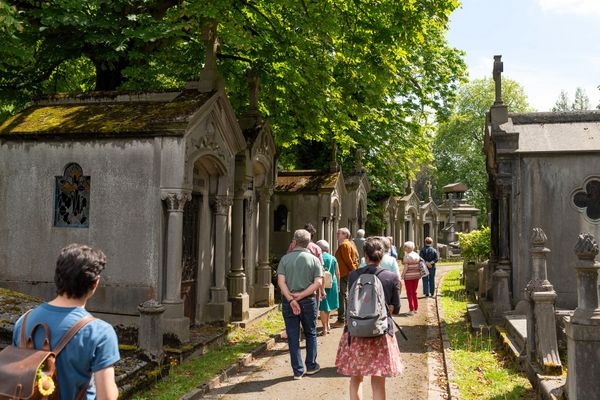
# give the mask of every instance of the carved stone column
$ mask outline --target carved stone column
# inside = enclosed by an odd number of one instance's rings
[[[493,297],[493,274],[496,270],[498,265],[498,249],[499,245],[498,224],[498,201],[493,192],[493,188],[491,189],[490,210],[490,220],[491,251],[486,276],[486,298],[490,301]]]
[[[269,241],[270,223],[270,204],[272,192],[272,188],[266,187],[261,189],[259,199],[259,223],[258,254],[259,261],[257,269],[257,277],[254,294],[255,294],[256,303],[270,306],[274,304],[274,287],[271,281],[272,273],[269,257],[269,249],[270,245]]]
[[[258,235],[258,225],[256,219],[258,213],[256,209],[257,205],[257,202],[254,197],[247,198],[246,217],[246,227],[245,248],[246,250],[244,264],[244,268],[246,276],[246,290],[248,291],[250,306],[256,303],[254,292],[255,288],[255,284],[257,280],[256,273],[258,265],[257,250],[257,243],[256,239]]]
[[[575,267],[577,276],[578,305],[572,318],[566,324],[568,359],[567,391],[569,400],[579,400],[595,398],[600,391],[600,359],[600,311],[598,307],[598,286],[597,281],[600,264],[594,260],[599,251],[598,246],[592,235],[588,234],[580,234],[575,249],[578,259]]]
[[[184,306],[181,297],[182,261],[183,233],[183,212],[186,201],[191,200],[191,195],[188,191],[180,190],[163,190],[161,193],[161,198],[165,203],[168,211],[167,230],[166,262],[165,275],[165,291],[162,302],[165,307],[165,332],[172,333],[177,336],[180,341],[185,342],[189,341],[189,318],[184,316]]]
[[[529,360],[537,363],[544,374],[562,374],[562,366],[559,356],[556,329],[555,311],[554,306],[557,295],[547,277],[546,257],[550,250],[544,246],[548,238],[541,228],[534,228],[531,238],[532,246],[530,250],[532,262],[532,276],[525,289],[525,296],[531,306],[527,320],[527,355]]]
[[[246,291],[246,276],[244,272],[243,259],[243,253],[244,213],[244,190],[239,190],[236,194],[233,201],[231,241],[231,270],[228,277],[228,287],[229,299],[232,304],[232,318],[236,321],[242,321],[249,318],[249,297]]]
[[[223,196],[216,196],[211,203],[215,220],[214,270],[215,278],[215,286],[211,288],[211,299],[207,306],[207,315],[209,321],[219,321],[228,322],[231,318],[231,304],[228,300],[227,290],[225,286],[226,262],[227,248],[226,250],[227,238],[227,222],[229,213],[229,209],[232,203],[230,198]]]
[[[577,276],[578,305],[571,320],[572,323],[588,325],[600,325],[600,315],[598,285],[598,271],[600,268],[600,264],[594,260],[598,253],[598,246],[594,237],[590,234],[583,234],[579,236],[575,250],[578,260],[575,268]]]
[[[499,214],[499,262],[495,272],[493,273],[494,289],[494,319],[499,320],[504,312],[511,310],[510,287],[510,273],[511,269],[509,249],[510,217],[510,213],[509,209],[510,203],[510,186],[508,182],[500,187]]]
[[[163,348],[163,338],[162,315],[165,310],[164,306],[153,299],[140,304],[138,308],[140,315],[138,331],[138,345],[149,359],[160,364],[164,355]]]

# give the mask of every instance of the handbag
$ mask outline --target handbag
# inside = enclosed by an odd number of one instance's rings
[[[325,289],[329,289],[332,288],[333,284],[333,278],[332,274],[328,271],[324,271],[323,280],[324,287]]]
[[[429,270],[424,259],[422,257],[419,262],[419,271],[420,279],[429,275]]]

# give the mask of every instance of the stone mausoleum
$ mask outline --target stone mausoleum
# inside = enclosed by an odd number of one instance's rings
[[[383,200],[384,211],[383,216],[385,227],[381,234],[393,237],[393,243],[402,254],[403,243],[407,241],[414,241],[417,250],[424,246],[424,237],[431,236],[436,247],[439,239],[437,229],[439,218],[439,213],[438,208],[431,195],[431,185],[428,185],[429,192],[427,200],[421,200],[419,196],[414,189],[410,180],[407,186],[405,195],[401,196],[391,196]]]
[[[70,242],[88,243],[104,250],[108,257],[108,264],[97,292],[88,307],[91,311],[115,324],[136,325],[138,314],[137,305],[153,298],[166,306],[163,327],[183,341],[188,341],[190,324],[247,319],[251,304],[273,304],[273,289],[268,258],[270,201],[274,180],[275,147],[269,126],[260,117],[257,100],[258,79],[250,74],[250,108],[238,121],[226,95],[215,64],[215,38],[209,39],[206,63],[198,82],[190,82],[184,90],[155,93],[95,93],[42,100],[0,125],[0,286],[50,299],[54,293],[54,263],[60,249]]]
[[[590,111],[550,113],[508,113],[507,108],[502,101],[500,72],[495,72],[496,88],[496,101],[489,111],[485,134],[485,147],[490,184],[491,206],[491,228],[493,251],[490,260],[490,267],[498,279],[508,279],[509,298],[505,308],[515,305],[523,296],[523,290],[530,278],[529,236],[534,228],[541,228],[547,236],[546,246],[553,252],[547,256],[548,270],[548,280],[553,283],[557,295],[556,304],[559,308],[574,309],[577,304],[577,290],[573,265],[573,246],[579,234],[585,232],[600,238],[600,111]]]
[[[367,176],[363,169],[359,167],[347,174],[343,174],[340,168],[336,166],[329,171],[307,170],[282,171],[278,173],[272,198],[272,222],[271,254],[277,258],[285,254],[293,236],[293,232],[308,223],[312,224],[317,231],[315,240],[324,239],[329,242],[332,254],[337,247],[336,232],[338,228],[347,227],[354,236],[357,229],[364,228],[367,216],[367,194],[370,188]]]

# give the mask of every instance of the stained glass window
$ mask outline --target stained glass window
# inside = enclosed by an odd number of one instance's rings
[[[77,163],[70,163],[65,168],[62,176],[56,176],[54,226],[59,227],[77,227],[84,228],[89,227],[89,210],[90,188],[90,176],[84,176],[82,168]]]

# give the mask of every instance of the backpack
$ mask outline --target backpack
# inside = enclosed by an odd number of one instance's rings
[[[21,330],[20,342],[18,347],[11,345],[0,351],[0,400],[40,399],[55,400],[60,399],[57,381],[57,377],[55,364],[56,358],[76,333],[85,325],[96,318],[90,316],[83,318],[68,330],[54,349],[50,348],[51,333],[47,325],[42,323],[36,324],[31,331],[30,335],[26,338],[26,321],[31,310],[24,315]],[[45,338],[41,349],[34,349],[34,334],[39,329],[43,329],[45,333]],[[84,387],[76,398],[81,399],[88,389]]]
[[[374,274],[368,273],[364,273],[359,276],[350,289],[346,314],[348,319],[347,329],[350,336],[363,337],[376,337],[381,336],[387,332],[388,326],[388,309],[382,284],[377,275],[384,270],[379,270]]]

